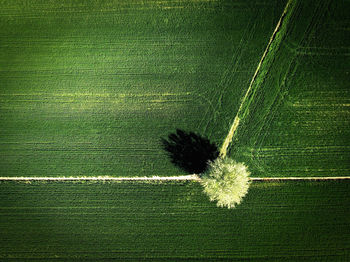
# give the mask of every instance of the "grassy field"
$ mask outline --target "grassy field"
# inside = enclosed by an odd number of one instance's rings
[[[205,0],[153,1],[132,0],[60,1],[9,0],[0,2],[0,177],[39,176],[160,176],[178,175],[183,173],[171,165],[161,148],[160,139],[178,128],[198,132],[220,145],[224,142],[237,113],[240,122],[229,148],[229,155],[248,165],[253,177],[288,176],[350,176],[350,146],[349,33],[349,1],[313,1],[291,0],[254,81],[250,83],[287,1],[269,0],[209,1]],[[242,204],[233,209],[219,208],[205,196],[199,182],[28,182],[0,181],[0,261],[260,261],[350,261],[350,181],[343,181],[295,182],[253,182]]]
[[[284,6],[285,1],[218,1],[53,1],[11,1],[1,1],[0,19],[0,176],[95,176],[100,175],[129,176],[176,175],[182,172],[172,166],[162,151],[159,140],[179,128],[200,133],[220,144],[226,135],[233,115],[246,88]]]
[[[275,40],[269,51],[253,86],[249,96],[240,115],[242,120],[232,143],[230,155],[247,163],[250,167],[254,175],[266,177],[271,176],[343,176],[350,175],[350,109],[349,70],[350,66],[349,53],[349,33],[348,35],[350,5],[348,1],[311,1],[292,1],[291,7]]]
[[[0,182],[0,261],[107,261],[114,259],[122,261],[141,261],[145,260],[160,261],[230,261],[234,260],[265,261],[347,261],[350,257],[350,237],[349,233],[350,213],[350,182],[303,182],[253,183],[244,202],[235,209],[230,210],[216,207],[214,203],[208,201],[199,184],[194,182],[160,183],[98,183],[36,182],[29,184],[14,182]]]

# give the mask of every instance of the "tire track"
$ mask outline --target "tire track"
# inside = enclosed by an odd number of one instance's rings
[[[233,77],[239,66],[240,61],[242,56],[245,51],[245,44],[253,38],[255,30],[256,23],[251,19],[245,28],[243,35],[239,42],[235,51],[231,58],[230,66],[226,68],[220,79],[220,81],[217,85],[221,89],[219,92],[215,90],[213,97],[219,96],[218,97],[214,107],[212,107],[213,111],[213,118],[207,116],[211,108],[208,107],[199,125],[202,129],[202,132],[205,133],[207,132],[209,124],[212,122],[216,123],[216,118],[221,108],[223,96],[227,88],[229,87],[233,80]],[[208,134],[209,138],[212,134],[213,130],[212,127]],[[261,14],[258,15],[261,16]]]
[[[254,146],[256,149],[256,155],[255,162],[263,163],[260,157],[260,150],[268,134],[266,131],[262,132],[263,129],[267,130],[271,123],[275,114],[289,89],[289,84],[287,84],[288,79],[293,79],[293,77],[298,68],[297,60],[299,55],[296,51],[293,51],[293,56],[291,56],[286,72],[281,82],[281,84],[278,88],[279,90],[275,99],[267,111],[267,115],[264,117],[265,119],[264,123],[261,125],[257,134],[261,134],[262,133],[260,141],[256,140]],[[307,27],[299,41],[296,48],[297,49],[301,46],[308,46],[311,38],[310,36],[314,35],[314,31],[315,24],[321,23],[319,22],[324,16],[324,10],[328,10],[328,7],[331,1],[321,1],[316,7],[310,22]],[[285,89],[283,93],[280,92],[283,87]],[[264,169],[264,172],[273,173]],[[264,166],[264,163],[259,166]],[[287,47],[289,49],[287,44],[286,48]]]
[[[249,86],[246,93],[243,98],[241,104],[235,117],[232,125],[228,133],[228,134],[223,143],[220,150],[220,157],[225,157],[227,154],[227,150],[229,146],[232,141],[240,122],[245,116],[247,114],[248,110],[250,104],[254,98],[254,95],[259,85],[253,86],[263,63],[266,57],[269,52],[273,42],[276,38],[277,33],[279,32],[286,17],[289,11],[294,8],[291,8],[293,0],[289,0],[286,5],[282,14],[269,41],[261,59],[254,74],[252,78]],[[274,44],[278,47],[280,45],[282,36],[276,40],[278,41]],[[262,78],[267,74],[263,71]]]

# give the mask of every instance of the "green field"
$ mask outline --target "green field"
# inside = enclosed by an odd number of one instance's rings
[[[121,261],[230,261],[234,260],[241,261],[347,261],[350,256],[350,238],[349,234],[350,212],[350,182],[303,182],[253,183],[243,204],[232,210],[217,208],[215,204],[208,201],[199,184],[194,182],[158,183],[95,183],[35,182],[30,184],[11,182],[1,182],[0,187],[0,261],[110,261],[114,259]]]
[[[176,175],[182,173],[170,164],[160,146],[160,139],[179,128],[197,132],[208,137],[220,145],[228,132],[231,120],[247,87],[261,55],[285,5],[284,1],[198,1],[11,1],[1,1],[0,16],[0,176],[131,176]]]
[[[247,164],[252,177],[271,177],[350,176],[350,127],[349,50],[350,2],[346,0],[333,1],[289,0],[173,0],[108,0],[9,0],[0,2],[0,177],[52,177],[111,176],[116,177],[171,176],[185,173],[172,165],[161,147],[160,139],[179,128],[206,136],[220,147],[226,138],[236,116],[241,120],[228,149],[228,155]],[[72,182],[17,182],[0,180],[0,261],[242,261],[350,261],[350,181],[253,182],[242,204],[233,209],[219,208],[205,196],[199,182]],[[273,33],[284,10],[278,32]]]
[[[292,1],[292,5],[280,31],[265,60],[250,93],[250,97],[245,104],[246,110],[239,116],[243,119],[232,144],[230,155],[247,163],[255,175],[264,177],[275,176],[350,176],[350,106],[349,71],[350,65],[349,54],[350,48],[349,44],[350,37],[348,31],[350,20],[348,15],[350,11],[350,3],[346,1],[310,1]]]

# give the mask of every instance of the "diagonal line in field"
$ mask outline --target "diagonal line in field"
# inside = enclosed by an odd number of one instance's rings
[[[201,178],[196,175],[183,175],[185,176],[180,176],[162,177],[158,176],[148,177],[110,177],[106,176],[94,177],[0,177],[0,181],[126,181],[124,182],[133,181],[194,181],[201,181]],[[345,176],[343,177],[258,177],[251,177],[250,180],[253,181],[318,181],[341,180],[350,180],[350,176]]]
[[[246,112],[247,108],[243,106],[246,104],[248,100],[247,99],[252,90],[253,83],[254,83],[260,70],[262,63],[263,63],[272,43],[276,36],[276,35],[281,27],[282,23],[283,20],[286,15],[290,5],[293,0],[289,0],[286,5],[282,14],[269,41],[265,50],[262,56],[248,87],[247,91],[244,96],[241,103],[237,113],[232,124],[228,134],[225,139],[221,147],[220,152],[220,157],[225,157],[227,154],[227,150],[229,146],[232,141],[240,122],[240,116],[244,109]]]

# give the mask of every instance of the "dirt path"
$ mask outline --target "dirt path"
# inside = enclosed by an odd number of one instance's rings
[[[111,177],[107,176],[93,177],[0,177],[0,181],[200,181],[201,179],[196,175],[186,175],[184,176],[180,176],[162,177],[158,176],[148,177]],[[346,176],[342,177],[269,177],[263,178],[251,177],[250,180],[253,181],[318,181],[341,180],[350,180],[350,176]]]
[[[90,177],[0,177],[0,181],[56,181],[170,181],[174,180],[177,181],[181,181],[192,180],[199,181],[200,179],[198,176],[194,175],[186,175],[182,176],[178,176],[162,177],[158,176],[148,177],[112,177],[108,176]]]
[[[253,97],[251,93],[254,93],[253,86],[262,65],[274,40],[275,40],[276,36],[280,29],[283,21],[286,15],[290,8],[291,2],[294,0],[289,0],[286,5],[282,14],[278,22],[272,35],[271,36],[266,48],[262,56],[255,72],[252,78],[246,93],[245,94],[240,105],[240,106],[229,131],[221,147],[220,152],[220,157],[225,157],[227,153],[227,150],[232,140],[241,120],[241,116],[245,116],[245,111],[247,111],[247,107],[250,103],[250,99]]]

